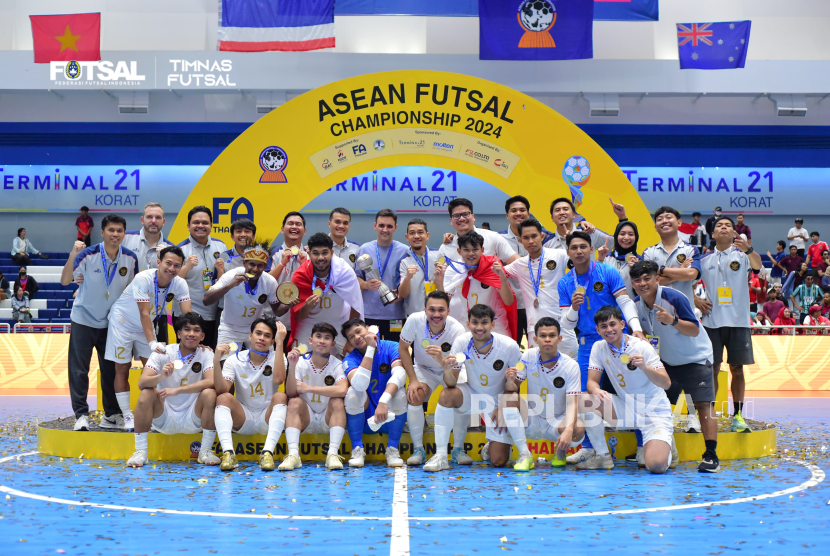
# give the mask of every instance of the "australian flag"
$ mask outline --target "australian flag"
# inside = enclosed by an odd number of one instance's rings
[[[594,0],[479,0],[480,44],[480,60],[559,60],[593,58],[592,37]]]
[[[677,29],[680,69],[725,69],[744,68],[745,64],[749,41],[751,21],[739,21],[735,22],[705,23],[689,23],[677,24]]]

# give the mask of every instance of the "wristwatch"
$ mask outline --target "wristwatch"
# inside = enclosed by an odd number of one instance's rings
[[[675,315],[674,318],[673,323],[672,321],[671,326],[676,327],[677,323],[678,325],[679,320],[677,315]]]
[[[748,250],[744,253],[748,255],[753,253],[754,251],[754,249],[751,245]]]
[[[667,266],[663,265],[659,267],[658,275],[664,275],[664,270],[667,268],[665,267]]]

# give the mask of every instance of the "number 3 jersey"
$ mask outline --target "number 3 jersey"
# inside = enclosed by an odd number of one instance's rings
[[[522,381],[527,380],[527,396],[538,396],[545,405],[545,408],[536,408],[542,416],[554,415],[558,417],[565,414],[567,406],[567,396],[581,394],[581,371],[576,361],[564,354],[561,353],[551,369],[541,364],[538,347],[526,350],[522,358],[525,368],[516,375]]]
[[[153,352],[145,365],[145,369],[151,369],[158,375],[162,374],[162,369],[167,363],[181,360],[183,364],[182,369],[174,370],[170,376],[164,379],[156,386],[157,390],[181,387],[201,381],[207,372],[213,369],[213,359],[214,355],[212,351],[198,348],[189,356],[180,359],[179,344],[166,345],[164,354]],[[171,409],[176,410],[185,409],[195,402],[200,393],[181,394],[166,398],[165,402]]]
[[[236,354],[232,354],[225,360],[222,375],[226,380],[234,382],[236,387],[235,397],[240,403],[253,411],[260,411],[267,408],[276,389],[273,378],[274,369],[275,353],[270,351],[267,358],[259,365],[254,365],[249,359],[250,353],[247,349]]]
[[[230,333],[247,335],[250,331],[251,323],[262,315],[263,309],[269,303],[277,303],[276,291],[278,282],[269,274],[263,272],[257,282],[256,291],[251,291],[247,280],[230,289],[224,296],[224,309],[221,316],[219,331]],[[211,289],[218,289],[226,286],[239,274],[244,274],[246,271],[244,267],[239,267],[226,272],[222,276]]]
[[[308,358],[303,357],[298,360],[295,369],[295,374],[296,380],[304,383],[309,386],[316,387],[327,387],[332,386],[346,379],[341,362],[331,355],[323,368],[316,368],[310,357]],[[314,413],[325,413],[329,398],[318,394],[306,393],[299,395]]]
[[[508,368],[514,367],[523,356],[517,343],[509,337],[496,333],[492,333],[492,345],[485,355],[479,354],[474,347],[469,345],[473,334],[469,332],[458,337],[452,345],[450,355],[455,356],[464,352],[467,358],[464,364],[467,372],[467,385],[476,393],[494,396],[504,393],[505,373]],[[461,365],[456,364],[454,369],[460,369]]]
[[[668,399],[663,389],[652,382],[644,372],[630,362],[625,364],[620,360],[621,354],[614,352],[606,340],[600,340],[593,344],[590,356],[589,371],[595,371],[604,372],[613,383],[618,395],[632,397],[642,396],[645,401],[662,397],[668,404]],[[629,335],[625,335],[625,345],[621,346],[625,355],[638,354],[642,355],[646,364],[654,369],[663,369],[664,366],[656,352],[649,342],[644,341]]]

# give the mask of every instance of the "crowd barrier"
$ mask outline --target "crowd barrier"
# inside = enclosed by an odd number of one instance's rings
[[[760,326],[752,325],[752,335],[826,335],[830,335],[830,326],[824,325],[817,326],[809,325],[780,325]]]

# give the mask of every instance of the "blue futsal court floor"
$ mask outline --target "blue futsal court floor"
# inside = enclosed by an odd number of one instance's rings
[[[375,463],[361,469],[329,472],[318,462],[306,462],[302,469],[287,473],[262,473],[255,462],[240,462],[239,472],[227,473],[197,464],[160,462],[141,469],[125,468],[123,462],[39,456],[36,451],[36,422],[71,414],[68,397],[0,397],[0,532],[4,554],[233,554],[275,551],[279,554],[501,554],[503,550],[545,554],[559,550],[654,554],[815,554],[826,549],[830,493],[824,474],[830,465],[830,398],[756,398],[754,418],[778,422],[780,457],[724,462],[719,474],[698,474],[695,462],[687,462],[659,477],[621,462],[613,471],[586,471],[540,468],[524,474],[477,465],[429,475],[418,469],[394,470]]]

